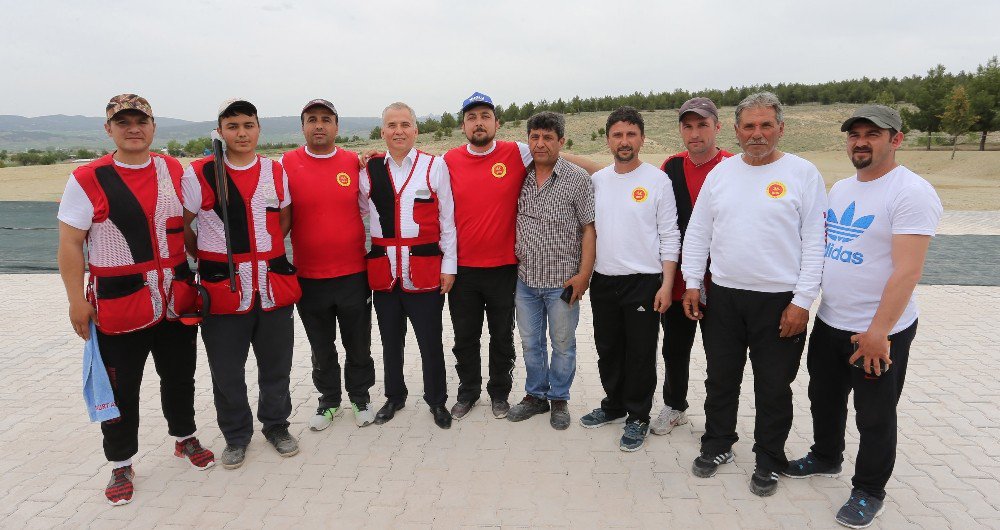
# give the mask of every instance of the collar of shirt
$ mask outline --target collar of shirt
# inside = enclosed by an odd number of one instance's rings
[[[476,156],[486,156],[492,153],[495,149],[497,144],[495,139],[493,140],[491,145],[489,149],[484,152],[477,152],[473,150],[471,144],[466,144],[466,147],[469,154]]]
[[[313,158],[322,159],[331,158],[337,154],[338,148],[336,147],[331,153],[325,154],[317,154],[313,153],[309,150],[307,146],[304,147],[305,153],[309,156]]]
[[[568,162],[560,156],[557,160],[550,175],[540,187],[537,184],[537,167],[532,163],[525,180],[525,185],[530,187],[534,191],[539,192],[550,186],[564,170],[565,166]]]
[[[384,163],[392,169],[394,168],[401,170],[405,168],[407,172],[414,162],[417,156],[417,149],[412,148],[404,157],[401,165],[397,164],[388,151],[386,153],[384,159]]]

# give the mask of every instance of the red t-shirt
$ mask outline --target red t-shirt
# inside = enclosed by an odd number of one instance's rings
[[[518,197],[526,174],[525,161],[517,142],[497,141],[492,152],[485,155],[470,154],[466,145],[449,150],[444,156],[451,178],[451,185],[455,206],[455,219],[457,234],[458,265],[472,267],[493,267],[516,264],[517,260],[514,253]]]
[[[288,176],[289,193],[293,199],[291,240],[293,249],[293,259],[300,277],[313,279],[332,278],[361,272],[366,269],[365,230],[359,206],[359,167],[357,154],[340,148],[330,157],[319,157],[306,152],[304,146],[283,155],[282,163]]]
[[[694,164],[690,159],[688,150],[678,153],[668,158],[660,168],[665,171],[668,162],[675,158],[683,158],[683,170],[692,206],[695,204],[709,172],[724,159],[733,156],[733,154],[720,149],[714,158],[700,165]],[[672,300],[677,301],[682,299],[686,286],[680,270],[680,264],[678,263],[672,291]],[[706,274],[706,285],[708,277]]]

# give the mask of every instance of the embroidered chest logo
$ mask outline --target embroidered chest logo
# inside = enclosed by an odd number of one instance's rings
[[[786,185],[782,182],[778,181],[774,181],[767,185],[766,191],[769,197],[777,199],[786,196],[787,189]]]
[[[336,180],[339,185],[345,187],[349,186],[351,183],[351,179],[349,175],[343,172],[336,174]]]
[[[506,165],[502,162],[498,162],[493,165],[491,169],[491,173],[494,177],[499,179],[505,177],[507,173],[507,169]]]
[[[632,190],[632,198],[635,202],[640,203],[645,201],[648,196],[648,192],[645,188],[641,187],[637,187]]]

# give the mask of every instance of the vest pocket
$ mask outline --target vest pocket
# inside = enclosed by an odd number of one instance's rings
[[[228,270],[227,265],[203,260],[199,264],[199,270],[201,278],[201,283],[208,296],[209,314],[233,314],[238,312],[242,298],[242,287],[239,273],[235,274],[234,279],[236,286],[235,292],[231,292],[230,288]]]
[[[158,319],[153,307],[151,293],[143,274],[132,274],[128,275],[100,277],[94,278],[95,308],[97,312],[98,327],[104,334],[119,334],[133,331],[150,326]]]
[[[282,233],[280,223],[280,208],[274,207],[265,207],[266,225],[266,229],[273,239],[281,239],[281,235]]]
[[[439,233],[439,211],[436,196],[425,198],[415,198],[413,205],[413,220],[419,227],[419,237],[426,237],[430,236],[436,238],[435,234]]]
[[[170,256],[178,256],[184,254],[184,226],[183,217],[178,216],[167,218],[165,228],[168,251]]]
[[[391,264],[386,252],[386,247],[373,244],[371,250],[366,256],[368,282],[370,288],[374,291],[390,291],[394,282],[394,276],[391,269]]]
[[[409,273],[411,281],[415,289],[432,289],[440,286],[440,277],[443,254],[438,243],[418,245],[410,247],[409,260]]]
[[[168,310],[167,317],[173,321],[182,315],[196,312],[197,308],[197,289],[193,284],[194,276],[187,262],[185,262],[174,268],[174,277],[169,287],[168,300]]]
[[[301,290],[296,273],[296,268],[290,263],[284,254],[268,261],[267,280],[268,284],[267,288],[269,296],[274,303],[273,309],[286,306],[298,302],[301,297]]]

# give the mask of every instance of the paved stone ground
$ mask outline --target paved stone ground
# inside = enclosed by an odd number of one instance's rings
[[[292,378],[293,410],[291,431],[301,439],[302,453],[290,459],[279,459],[258,433],[251,444],[246,466],[231,472],[218,467],[200,473],[175,457],[160,410],[155,371],[149,362],[143,391],[135,502],[122,508],[107,505],[101,493],[110,473],[103,456],[99,426],[88,423],[80,392],[80,340],[68,331],[61,285],[56,275],[0,275],[0,315],[0,440],[5,448],[0,463],[0,527],[235,527],[492,527],[559,526],[582,527],[671,527],[707,524],[714,528],[837,527],[832,516],[848,495],[858,434],[849,421],[846,473],[839,478],[783,479],[775,497],[758,499],[747,490],[753,463],[750,440],[753,422],[752,375],[747,372],[740,412],[736,465],[726,465],[714,479],[697,479],[688,472],[704,425],[704,354],[698,340],[693,354],[690,423],[663,437],[654,436],[636,453],[622,453],[617,447],[620,428],[552,430],[543,416],[518,424],[492,419],[484,405],[446,432],[435,427],[425,405],[413,397],[390,424],[357,429],[346,415],[321,434],[308,431],[307,422],[315,405],[307,343],[301,326],[297,324]],[[918,290],[923,312],[900,407],[899,457],[888,490],[888,509],[878,520],[881,528],[1000,528],[1000,384],[999,287],[920,286]],[[579,367],[570,407],[575,421],[601,399],[589,307],[585,302],[579,330]],[[201,351],[198,365],[196,407],[201,441],[217,452],[225,445],[214,422],[209,371]],[[811,442],[804,362],[794,386],[796,417],[787,448],[790,457],[802,456]],[[410,335],[406,373],[412,397],[421,395],[417,348]],[[374,348],[379,375],[372,394],[379,406],[383,387],[377,332]],[[519,359],[513,399],[519,399],[525,373]],[[449,389],[458,386],[449,354]]]

